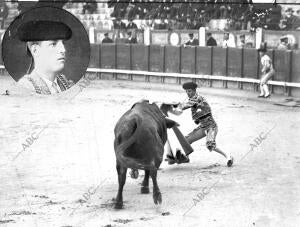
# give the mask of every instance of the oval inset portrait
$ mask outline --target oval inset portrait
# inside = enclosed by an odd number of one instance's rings
[[[37,7],[29,10],[15,18],[6,31],[3,38],[2,47],[2,56],[5,68],[15,81],[21,86],[39,94],[51,94],[63,92],[71,87],[80,80],[85,73],[89,63],[90,55],[90,47],[88,34],[80,21],[70,13],[65,10],[54,7]]]

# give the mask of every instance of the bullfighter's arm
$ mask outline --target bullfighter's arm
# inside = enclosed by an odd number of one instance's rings
[[[182,114],[183,111],[192,107],[195,105],[197,105],[197,100],[188,100],[190,101],[179,103],[176,107],[174,106],[172,107],[169,112],[175,115],[179,115]]]

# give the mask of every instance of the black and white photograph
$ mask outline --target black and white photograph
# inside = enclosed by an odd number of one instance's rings
[[[33,0],[0,0],[0,227],[124,227],[156,226],[161,227],[235,226],[240,227],[300,227],[300,3],[296,0]]]

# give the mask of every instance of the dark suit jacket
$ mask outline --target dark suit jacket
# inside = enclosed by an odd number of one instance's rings
[[[102,43],[113,43],[113,40],[108,37],[105,37],[102,41]]]
[[[216,40],[212,37],[210,37],[207,41],[206,45],[209,46],[217,46],[217,44]]]
[[[132,22],[132,23],[127,25],[126,28],[127,29],[137,29],[137,25],[136,24]]]

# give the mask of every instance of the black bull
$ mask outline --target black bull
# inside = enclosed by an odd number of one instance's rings
[[[171,120],[166,119],[156,104],[150,104],[146,101],[144,102],[137,103],[120,118],[115,127],[114,132],[115,135],[114,146],[116,157],[116,170],[117,168],[119,186],[116,201],[115,208],[120,209],[123,207],[123,202],[122,193],[126,178],[127,168],[140,169],[145,170],[145,174],[141,189],[141,193],[149,193],[149,175],[151,176],[153,183],[153,199],[155,204],[163,202],[157,182],[157,171],[163,159],[164,148],[167,138],[167,129],[172,127],[177,123]]]

